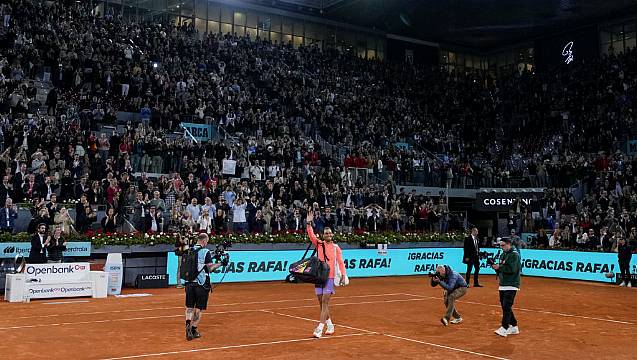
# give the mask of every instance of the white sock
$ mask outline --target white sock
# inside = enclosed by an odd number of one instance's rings
[[[331,318],[327,320],[326,323],[328,326],[333,326],[333,324],[331,320]]]
[[[321,322],[317,327],[317,329],[320,329],[322,331],[324,327],[325,324]]]

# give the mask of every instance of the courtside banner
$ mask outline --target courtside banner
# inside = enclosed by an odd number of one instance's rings
[[[26,266],[25,273],[27,277],[27,281],[31,281],[41,283],[56,283],[71,282],[90,281],[90,267],[89,263],[53,263],[51,264],[30,264]]]
[[[93,290],[92,285],[89,281],[85,283],[67,284],[42,284],[38,283],[34,284],[29,284],[28,289],[28,298],[47,298],[70,297],[76,297],[93,296]]]
[[[429,248],[395,249],[389,248],[386,255],[379,255],[377,249],[353,249],[343,250],[343,254],[348,276],[353,277],[424,275],[431,271],[435,271],[436,266],[440,264],[450,265],[454,269],[462,273],[466,272],[466,265],[462,264],[463,248]],[[617,254],[561,251],[541,250],[522,250],[523,275],[609,282],[604,273],[618,271]],[[284,280],[288,273],[288,268],[290,264],[300,259],[305,251],[299,250],[290,251],[230,251],[231,260],[227,268],[227,274],[224,282],[242,282]],[[176,284],[177,258],[172,252],[168,254],[167,270],[171,284]],[[493,270],[486,265],[486,259],[481,262],[481,274],[495,274]],[[221,274],[217,273],[212,276],[213,281],[219,281]],[[497,249],[483,249],[496,254]],[[637,260],[633,260],[634,265]]]
[[[0,258],[14,258],[18,254],[28,257],[31,248],[31,244],[27,242],[7,242],[5,243],[0,243]],[[64,257],[89,257],[91,254],[91,242],[69,242],[67,245],[67,249],[64,253]]]

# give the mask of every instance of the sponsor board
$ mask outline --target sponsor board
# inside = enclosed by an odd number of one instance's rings
[[[187,130],[192,136],[194,138],[199,141],[208,141],[213,135],[213,129],[211,125],[203,124],[190,123],[182,122],[181,127]]]
[[[525,206],[530,206],[534,200],[534,196],[538,200],[544,196],[544,192],[517,192],[513,193],[493,192],[478,192],[476,195],[475,209],[483,211],[507,211],[513,208],[515,201],[519,198]]]
[[[348,249],[342,251],[348,277],[396,276],[426,274],[431,271],[435,271],[437,265],[449,265],[458,272],[465,273],[466,265],[462,264],[463,248],[431,248],[389,249],[383,256],[375,249]],[[523,276],[536,276],[595,281],[609,282],[604,273],[618,271],[617,254],[543,250],[522,250],[522,257]],[[212,274],[212,282],[219,281],[223,271],[228,271],[224,282],[238,282],[283,280],[288,274],[289,265],[299,260],[303,254],[304,250],[292,250],[290,251],[230,251],[230,262],[228,266]],[[177,273],[177,257],[172,253],[168,253],[167,272],[172,275]],[[496,273],[482,261],[481,266],[481,273],[486,274]],[[170,285],[176,284],[176,276],[169,276]],[[498,249],[482,249],[494,253]],[[637,263],[635,258],[632,263]]]
[[[39,283],[31,284],[25,289],[27,297],[32,299],[35,298],[47,298],[70,297],[74,297],[93,296],[93,286],[91,282],[76,282],[78,283],[66,284],[51,284]]]
[[[169,276],[166,274],[138,274],[136,280],[136,288],[161,288],[168,287],[168,280]]]
[[[6,243],[0,243],[0,258],[13,258],[19,254],[28,257],[31,248],[31,244],[26,242],[8,242]],[[91,242],[69,242],[67,245],[67,249],[64,253],[64,257],[88,257],[91,253]]]
[[[83,281],[88,281],[90,278],[90,263],[57,263],[55,264],[30,264],[26,266],[25,273],[28,282],[43,283],[50,283],[64,281],[64,282]]]

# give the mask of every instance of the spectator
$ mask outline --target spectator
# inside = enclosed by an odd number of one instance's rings
[[[28,263],[33,264],[40,264],[47,263],[47,254],[46,249],[50,243],[50,238],[46,234],[47,227],[46,224],[38,224],[37,227],[37,232],[31,236],[31,246]]]
[[[197,198],[193,197],[190,204],[186,207],[186,211],[190,213],[193,220],[196,221],[200,218],[201,212],[201,208],[198,204],[198,202]]]
[[[75,233],[74,222],[66,208],[62,207],[58,213],[54,217],[54,221],[56,229],[60,229],[62,234],[67,237],[72,233]]]
[[[18,217],[17,206],[13,204],[12,199],[8,197],[5,201],[5,205],[2,212],[2,221],[0,225],[0,231],[5,232],[13,233],[15,230],[15,222]]]
[[[116,233],[120,223],[118,216],[114,208],[110,207],[106,210],[105,217],[101,219],[101,224],[103,232],[108,233]]]
[[[158,233],[163,231],[163,219],[160,213],[156,209],[152,204],[149,208],[149,211],[144,220],[145,224],[144,228],[146,233]]]
[[[58,226],[53,230],[53,234],[48,236],[46,242],[46,251],[48,255],[48,263],[60,263],[64,262],[64,258],[63,254],[66,249],[67,242],[62,236],[62,231]]]
[[[239,196],[234,203],[232,208],[233,212],[233,231],[237,233],[242,234],[246,233],[248,229],[247,230],[246,207],[247,205],[245,201],[242,196]]]

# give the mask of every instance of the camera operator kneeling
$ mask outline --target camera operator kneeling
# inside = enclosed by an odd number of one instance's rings
[[[467,292],[467,284],[464,278],[458,273],[454,271],[447,265],[437,267],[437,273],[429,275],[433,278],[431,280],[432,286],[440,285],[444,290],[444,303],[446,307],[446,311],[444,316],[441,320],[441,323],[446,327],[450,322],[453,324],[458,324],[462,322],[461,316],[458,312],[455,305],[456,300],[464,296]]]

